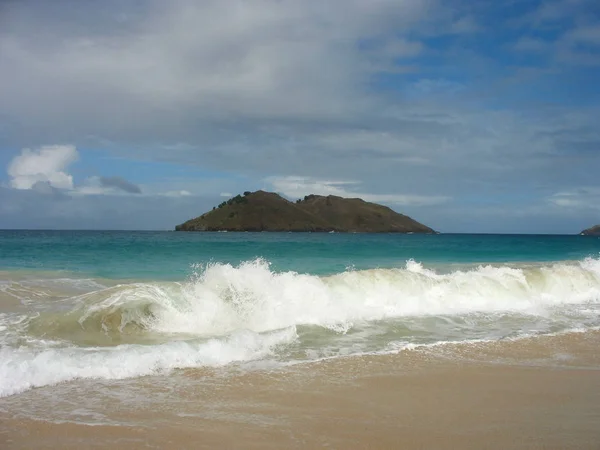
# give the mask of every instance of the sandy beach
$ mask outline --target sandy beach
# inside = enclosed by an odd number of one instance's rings
[[[0,0],[0,450],[292,449],[491,450],[600,450],[600,0],[439,1],[435,0]]]
[[[404,351],[396,355],[354,357],[296,366],[283,370],[261,370],[225,375],[217,371],[184,370],[171,375],[168,389],[152,376],[132,381],[119,389],[134,389],[156,399],[143,406],[129,402],[97,402],[96,413],[121,425],[86,424],[62,420],[54,414],[52,404],[41,405],[34,418],[26,416],[17,406],[31,402],[48,402],[49,397],[39,394],[56,388],[46,387],[0,400],[2,410],[0,436],[4,448],[243,448],[456,449],[600,449],[600,357],[596,350],[600,337],[598,331],[513,341],[452,346],[414,351]]]

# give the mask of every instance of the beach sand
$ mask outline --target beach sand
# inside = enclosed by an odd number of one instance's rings
[[[99,401],[94,411],[118,425],[85,424],[59,420],[43,392],[55,388],[45,387],[0,400],[0,449],[116,448],[241,448],[245,449],[286,448],[403,449],[600,449],[600,332],[586,332],[558,336],[466,345],[452,345],[391,355],[353,357],[300,365],[279,370],[252,370],[224,376],[218,371],[185,370],[167,376],[172,382],[164,401],[146,402],[143,406],[130,402]],[[147,377],[127,382],[150,399],[166,395],[156,377]],[[28,402],[39,402],[36,418],[27,417],[22,408]]]

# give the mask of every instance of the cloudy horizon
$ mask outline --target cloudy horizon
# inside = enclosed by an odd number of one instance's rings
[[[593,0],[482,2],[422,0],[324,0],[138,1],[132,0],[100,2],[13,0],[0,3],[0,228],[167,230],[210,209],[228,195],[265,188],[293,199],[309,194],[352,196],[382,203],[441,232],[574,233],[600,222],[600,128],[600,9]]]

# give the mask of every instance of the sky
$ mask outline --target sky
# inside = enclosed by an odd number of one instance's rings
[[[600,221],[600,4],[595,0],[474,0],[170,0],[105,0],[101,2],[74,0],[0,0],[0,228],[169,230],[239,192],[265,189],[294,200],[310,193],[361,198],[386,205],[442,232],[521,233],[576,233]]]

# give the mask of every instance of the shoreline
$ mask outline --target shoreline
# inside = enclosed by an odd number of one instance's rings
[[[109,398],[98,389],[106,389],[106,384],[71,382],[72,387],[85,388],[96,406],[88,414],[98,414],[97,424],[52,423],[54,410],[49,403],[37,421],[15,407],[20,401],[29,404],[53,398],[52,387],[43,388],[0,402],[0,443],[4,442],[4,448],[170,448],[362,448],[510,449],[597,449],[600,438],[600,357],[595,349],[600,342],[600,331],[477,346],[457,345],[445,351],[407,351],[394,355],[357,357],[310,364],[277,371],[266,370],[243,372],[226,376],[219,370],[185,369],[164,377],[144,377],[118,384],[118,392],[145,393],[149,402],[135,403],[119,397]],[[560,364],[532,365],[532,361],[558,356],[571,355],[557,360]],[[103,418],[122,423],[118,426],[101,424]]]

